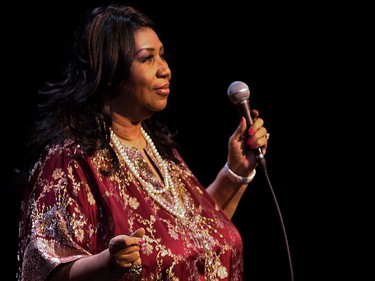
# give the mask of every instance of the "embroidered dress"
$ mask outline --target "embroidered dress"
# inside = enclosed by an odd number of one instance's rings
[[[175,281],[224,280],[239,281],[243,280],[243,245],[239,232],[212,199],[192,173],[177,151],[174,154],[181,160],[180,164],[165,160],[173,184],[185,212],[182,218],[174,215],[159,203],[162,202],[173,209],[175,202],[173,195],[168,191],[159,194],[158,200],[153,199],[139,180],[135,177],[114,146],[121,163],[120,170],[109,176],[104,175],[99,171],[109,167],[109,150],[98,151],[92,156],[76,157],[82,154],[81,148],[76,143],[66,142],[64,146],[56,144],[47,148],[32,172],[21,208],[18,281],[31,281],[45,280],[54,268],[60,264],[70,262],[86,256],[98,253],[106,249],[111,238],[117,235],[124,234],[129,235],[142,226],[145,230],[145,242],[141,247],[142,271],[141,280],[171,280]],[[163,189],[164,185],[152,172],[141,152],[133,147],[125,147],[126,153],[144,180],[151,183],[155,189]],[[144,150],[157,166],[158,162],[148,144]]]

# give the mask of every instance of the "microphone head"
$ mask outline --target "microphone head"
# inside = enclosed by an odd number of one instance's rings
[[[236,104],[248,99],[250,95],[250,91],[248,86],[244,82],[238,81],[234,81],[236,82],[232,82],[228,88],[227,93],[230,100],[235,104]]]

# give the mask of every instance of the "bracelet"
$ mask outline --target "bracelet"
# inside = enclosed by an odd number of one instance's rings
[[[225,173],[231,181],[232,181],[236,183],[248,184],[249,183],[252,181],[256,174],[256,169],[253,169],[253,170],[249,177],[243,177],[238,175],[229,168],[228,163],[225,163],[224,168]]]

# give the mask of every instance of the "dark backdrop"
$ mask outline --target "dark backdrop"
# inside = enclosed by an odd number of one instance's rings
[[[370,41],[365,29],[368,25],[367,8],[323,3],[266,3],[234,1],[211,5],[195,1],[166,3],[158,1],[132,1],[161,26],[160,36],[170,56],[170,66],[173,71],[170,118],[170,126],[179,130],[178,140],[182,146],[181,153],[203,185],[208,185],[226,161],[228,138],[239,122],[239,118],[226,93],[228,86],[234,81],[241,80],[248,84],[251,92],[250,105],[259,110],[271,135],[266,156],[269,176],[281,211],[288,237],[296,281],[353,279],[363,280],[368,278],[369,263],[364,256],[371,242],[367,226],[371,226],[371,220],[366,217],[369,212],[368,182],[364,180],[365,166],[357,157],[367,150],[362,141],[365,131],[360,126],[371,111],[355,110],[366,105],[362,97],[369,92],[361,87],[371,76],[358,65],[368,64],[367,49]],[[80,11],[108,1],[91,1],[89,5],[78,1],[9,3],[2,7],[4,16],[2,40],[3,54],[3,87],[1,120],[3,160],[1,183],[1,223],[2,227],[1,280],[14,280],[21,185],[14,171],[20,163],[24,133],[39,83],[55,75],[71,21]],[[287,255],[281,222],[272,194],[260,172],[245,194],[233,220],[242,234],[245,247],[245,280],[260,281],[290,281]]]

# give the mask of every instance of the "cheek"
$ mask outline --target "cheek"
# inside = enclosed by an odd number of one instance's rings
[[[124,86],[124,89],[126,89],[126,91],[143,99],[148,97],[149,92],[153,87],[156,74],[155,70],[151,68],[139,68],[133,67],[131,71],[131,73],[128,80]]]
[[[138,82],[139,83],[145,83],[152,80],[157,76],[158,66],[156,63],[151,64],[149,63],[143,63],[145,64],[140,64],[134,65],[133,63],[133,66],[130,71],[130,76],[133,80]]]
[[[111,105],[113,108],[122,107],[126,104],[135,99],[136,93],[135,94],[135,89],[132,82],[131,83],[127,82],[128,83],[123,83],[117,87],[114,93],[111,97]]]

